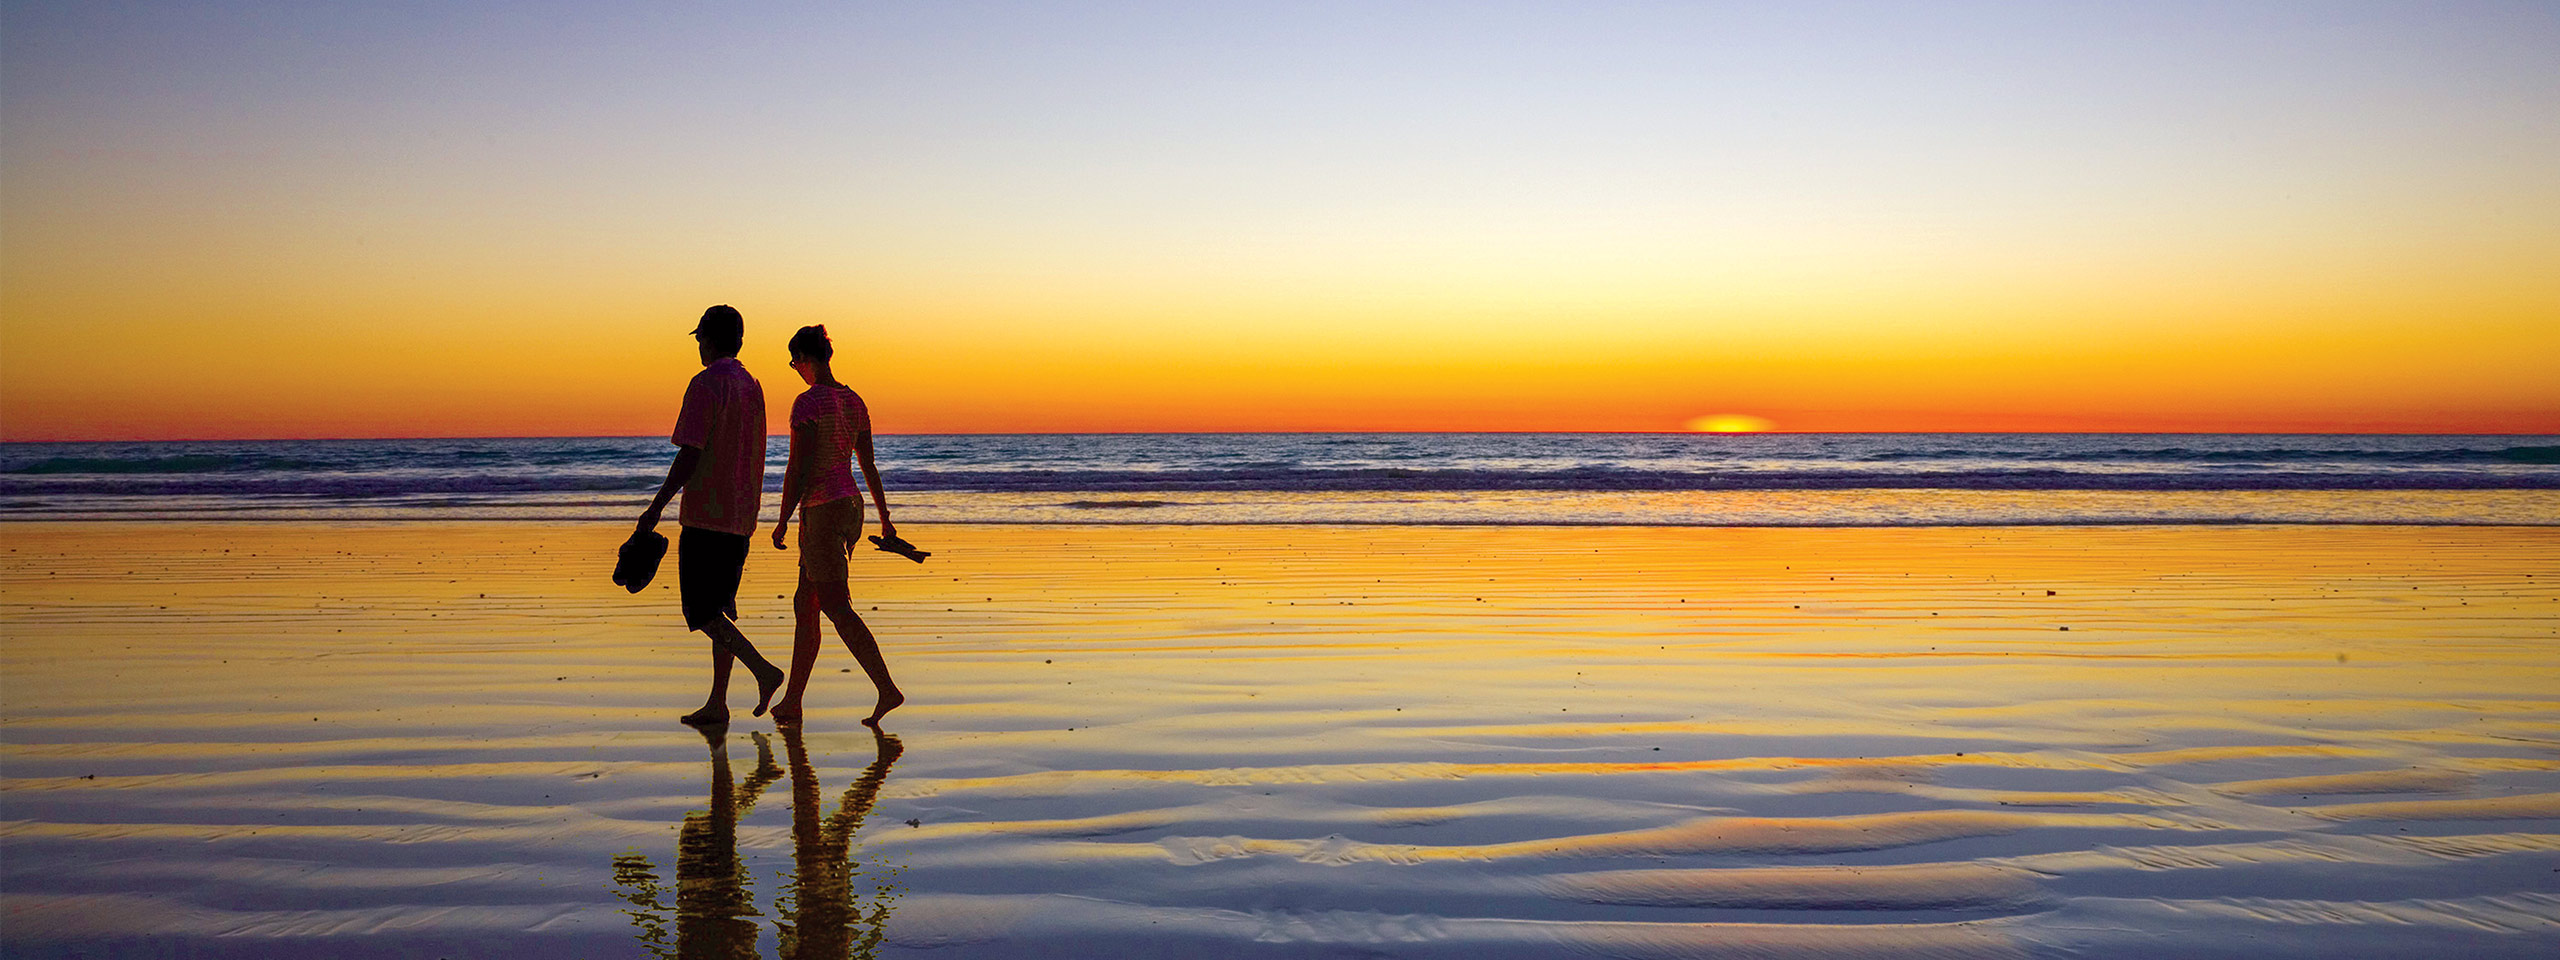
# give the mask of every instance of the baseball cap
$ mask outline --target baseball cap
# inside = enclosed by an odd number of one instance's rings
[[[733,307],[723,304],[710,307],[703,314],[691,334],[697,336],[709,336],[733,338],[743,338],[743,322],[741,314]]]

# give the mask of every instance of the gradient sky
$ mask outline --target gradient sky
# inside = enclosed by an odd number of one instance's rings
[[[841,366],[887,432],[1453,429],[1676,430],[1705,415],[1748,415],[1791,430],[2266,430],[2560,432],[2560,7],[2549,3],[968,4],[235,3],[0,4],[0,438],[41,439],[663,433],[694,364],[686,332],[705,304],[735,303],[750,322],[745,358],[782,414],[796,389],[781,343],[804,322],[836,332]]]

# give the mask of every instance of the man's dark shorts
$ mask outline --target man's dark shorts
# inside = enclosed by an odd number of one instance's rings
[[[685,526],[680,533],[677,552],[682,605],[689,630],[700,631],[719,618],[736,619],[736,596],[751,542],[747,536]]]

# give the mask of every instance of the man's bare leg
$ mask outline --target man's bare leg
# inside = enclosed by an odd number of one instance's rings
[[[716,637],[711,640],[712,670],[712,686],[705,705],[696,711],[680,718],[681,722],[699,727],[724,724],[730,719],[726,703],[726,694],[733,658]]]
[[[786,673],[765,659],[730,620],[714,616],[703,630],[728,653],[744,663],[758,681],[759,699],[752,715],[764,715],[773,696],[786,681]],[[715,669],[714,694],[725,707],[726,671],[725,661],[719,669]]]
[[[905,702],[905,698],[893,681],[874,637],[862,619],[852,609],[847,591],[841,586],[822,598],[823,608],[839,634],[878,690],[878,698],[874,712],[862,722],[875,727],[883,716]]]

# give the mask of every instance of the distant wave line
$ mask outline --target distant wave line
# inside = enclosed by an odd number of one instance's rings
[[[1699,472],[1584,468],[1544,471],[1373,468],[1348,470],[966,470],[883,470],[890,489],[923,492],[1155,493],[1194,492],[1731,492],[1856,489],[2025,491],[2486,490],[2560,489],[2560,472],[2418,471],[2118,472],[2050,469],[1915,471],[1797,470]],[[0,497],[198,495],[370,498],[439,494],[649,491],[663,473],[609,473],[462,474],[381,476],[326,474],[119,475],[110,481],[58,475],[0,476]],[[779,491],[779,476],[768,473],[766,491]]]

